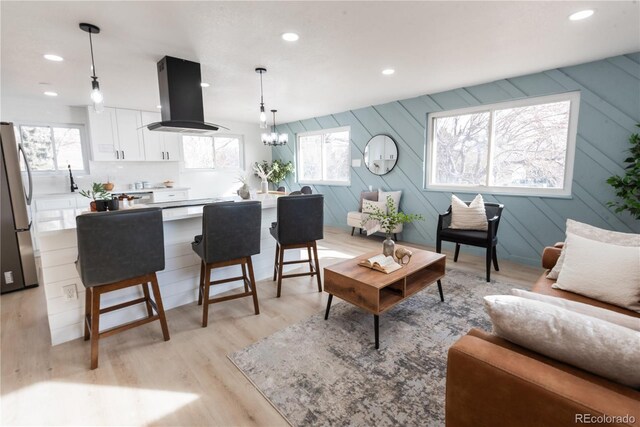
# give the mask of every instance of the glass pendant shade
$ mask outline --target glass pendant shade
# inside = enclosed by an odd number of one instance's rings
[[[261,106],[260,111],[260,117],[259,115],[260,121],[260,128],[265,129],[269,126],[267,126],[267,122],[266,115],[264,110],[264,106]]]
[[[92,88],[93,88],[91,92],[90,97],[93,103],[94,110],[98,113],[104,111],[104,97],[100,89],[98,81],[94,80],[92,83]]]

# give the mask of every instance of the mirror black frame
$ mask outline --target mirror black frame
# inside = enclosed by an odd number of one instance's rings
[[[376,134],[371,137],[365,146],[365,149],[363,153],[363,161],[367,170],[371,173],[377,176],[383,176],[392,172],[398,163],[399,155],[399,148],[397,143],[395,139],[391,136],[387,134]],[[365,156],[366,151],[370,144],[373,139],[380,136],[388,138],[393,142],[396,149],[396,156],[395,161],[392,167],[387,171],[383,173],[379,174],[372,171],[367,163]]]

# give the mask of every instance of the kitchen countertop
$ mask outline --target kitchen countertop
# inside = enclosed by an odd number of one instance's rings
[[[76,216],[84,214],[90,213],[88,208],[77,209],[69,208],[63,209],[42,211],[37,213],[33,222],[39,236],[51,232],[67,230],[71,230],[76,228]],[[175,207],[169,206],[163,207],[163,221],[167,222],[184,219],[202,217],[203,204],[199,205],[183,207]],[[261,201],[263,210],[277,207],[277,196],[269,195],[258,195],[257,200]],[[219,198],[215,200],[211,199],[198,199],[196,200],[219,201],[229,201],[234,200],[242,203],[242,199],[237,197],[231,197]],[[136,204],[132,209],[148,207],[152,207],[154,204]],[[157,205],[165,205],[165,203],[160,203]],[[171,202],[174,204],[179,202]]]
[[[155,188],[139,189],[128,189],[115,188],[108,193],[115,194],[130,194],[143,193],[165,191],[186,191],[190,190],[190,187],[175,187],[171,188],[163,187],[153,187]],[[63,197],[68,196],[80,196],[79,190],[74,192],[66,191],[68,192],[53,193],[35,194],[33,198]]]

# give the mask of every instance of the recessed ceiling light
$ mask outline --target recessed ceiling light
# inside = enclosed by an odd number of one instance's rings
[[[283,40],[291,42],[299,40],[299,35],[296,33],[290,32],[288,32],[281,35]]]
[[[63,58],[60,56],[52,54],[46,54],[45,53],[44,58],[50,61],[59,62],[63,61]]]
[[[163,107],[161,105],[157,105],[156,107],[157,109],[161,109]]]
[[[575,21],[586,19],[594,14],[594,10],[586,9],[588,10],[584,10],[571,14],[569,17],[570,20]]]
[[[383,75],[391,75],[395,73],[395,70],[390,68],[388,69],[384,69],[382,72]]]
[[[45,90],[44,95],[52,97],[54,97],[58,96],[58,93],[51,91],[46,91]]]
[[[199,85],[201,85],[201,87],[206,88],[210,86],[210,84],[208,83],[203,82]]]

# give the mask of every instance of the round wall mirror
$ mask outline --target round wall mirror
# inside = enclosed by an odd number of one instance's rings
[[[370,139],[365,148],[364,155],[364,162],[369,171],[377,175],[384,175],[390,172],[396,165],[398,157],[398,150],[397,145],[392,137],[385,135],[375,135]]]

